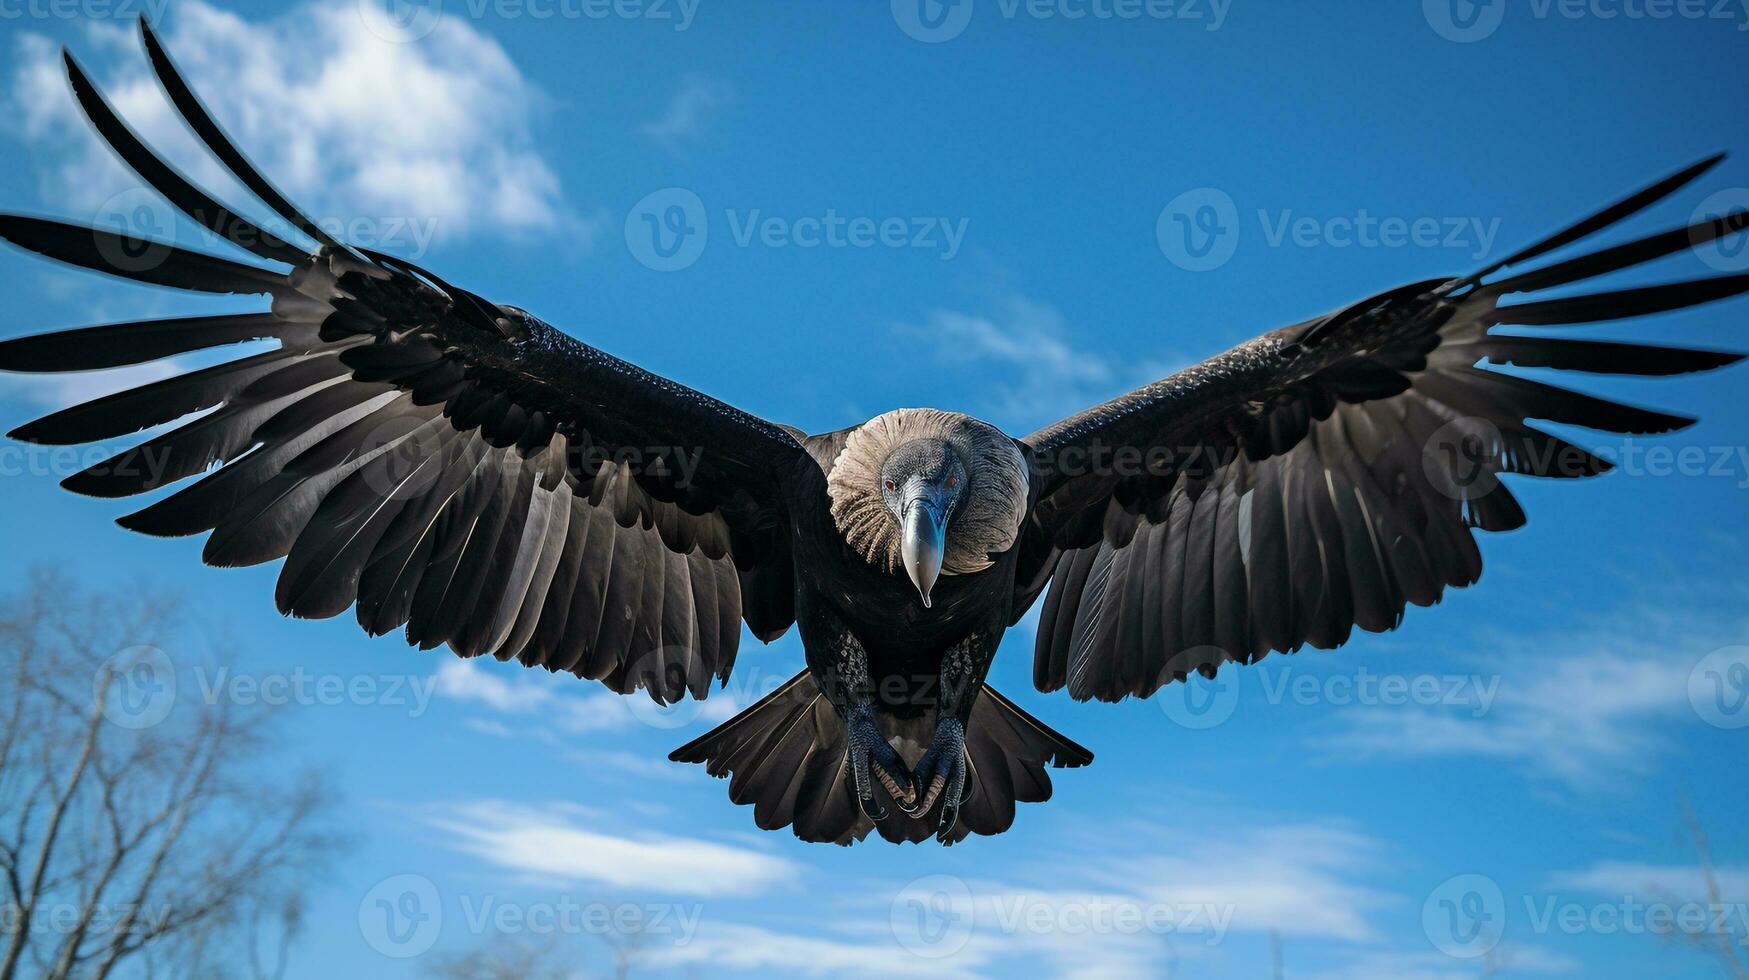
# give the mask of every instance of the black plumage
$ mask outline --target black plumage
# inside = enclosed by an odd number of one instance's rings
[[[173,105],[218,160],[310,245],[273,236],[166,165],[118,116],[70,57],[66,68],[78,104],[122,161],[192,220],[268,267],[41,218],[0,215],[0,236],[20,247],[86,269],[177,289],[267,297],[267,311],[105,325],[0,342],[0,369],[37,372],[105,369],[237,346],[241,356],[57,412],[13,431],[13,438],[45,444],[82,444],[175,425],[63,481],[74,492],[116,498],[183,484],[119,523],[158,537],[208,533],[205,561],[230,567],[283,559],[274,600],[286,615],[327,618],[352,608],[364,631],[571,674],[661,702],[704,697],[733,670],[743,622],[763,642],[799,626],[809,669],[672,758],[706,765],[763,826],[819,841],[961,839],[1010,827],[1017,803],[1049,798],[1048,767],[1086,765],[1092,756],[983,684],[1000,636],[1043,596],[1033,672],[1036,687],[1104,701],[1151,694],[1163,684],[1277,651],[1342,645],[1355,629],[1384,631],[1482,573],[1473,530],[1513,530],[1527,520],[1501,474],[1579,479],[1608,471],[1606,460],[1532,425],[1534,419],[1620,433],[1668,433],[1693,420],[1498,371],[1502,367],[1661,377],[1728,366],[1742,355],[1550,334],[1549,329],[1654,314],[1749,292],[1749,275],[1501,302],[1598,278],[1745,230],[1741,212],[1520,270],[1670,196],[1718,161],[1701,161],[1474,275],[1408,284],[1266,336],[1017,441],[962,415],[905,409],[840,432],[812,436],[755,417],[589,347],[517,307],[497,305],[398,258],[334,240],[253,169],[198,100],[148,28],[146,52]]]

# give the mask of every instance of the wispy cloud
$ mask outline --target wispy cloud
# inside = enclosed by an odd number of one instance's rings
[[[428,228],[445,237],[478,232],[542,232],[568,224],[559,179],[532,136],[533,113],[545,99],[496,43],[460,19],[446,18],[419,44],[395,44],[369,31],[353,3],[315,2],[268,21],[253,22],[201,2],[181,3],[166,44],[209,107],[259,167],[319,222],[352,221],[352,237],[384,239]],[[137,184],[88,130],[69,93],[55,46],[43,35],[18,34],[10,98],[11,128],[31,145],[49,198],[60,208],[97,213],[116,195]],[[112,23],[89,28],[90,43],[77,52],[123,117],[151,143],[199,181],[239,203],[250,199],[192,141],[151,79],[132,31]]]
[[[762,975],[856,977],[977,977],[976,967],[984,961],[982,956],[935,959],[921,958],[893,944],[889,935],[886,940],[854,941],[802,935],[750,925],[706,922],[689,943],[649,950],[641,960],[644,965],[663,969],[696,968],[718,971],[746,971]]]
[[[1348,828],[1315,823],[1298,823],[1247,829],[1201,843],[1194,853],[1181,856],[1163,850],[1158,855],[1110,866],[1107,879],[1142,882],[1137,894],[1151,902],[1176,906],[1201,906],[1229,910],[1231,930],[1324,938],[1357,942],[1377,938],[1368,918],[1373,911],[1393,900],[1387,893],[1361,882],[1380,869],[1380,857],[1388,845]]]
[[[1515,762],[1536,775],[1553,778],[1573,789],[1594,789],[1613,773],[1646,771],[1675,743],[1666,726],[1689,708],[1688,683],[1697,658],[1695,642],[1634,643],[1620,637],[1561,637],[1560,645],[1579,652],[1552,656],[1550,637],[1523,639],[1489,659],[1503,678],[1490,711],[1478,716],[1469,705],[1405,705],[1346,711],[1334,718],[1337,728],[1314,741],[1333,755],[1352,760],[1358,752],[1374,758],[1475,757]]]
[[[732,101],[732,91],[726,83],[698,74],[687,74],[682,78],[680,86],[670,99],[663,113],[639,127],[639,132],[671,150],[677,149],[684,143],[694,141],[702,135],[710,113]]]
[[[572,677],[507,667],[497,670],[473,660],[451,658],[440,662],[436,672],[435,694],[452,700],[482,706],[492,714],[467,722],[478,732],[509,737],[534,737],[555,743],[555,732],[572,735],[625,729],[654,720],[662,720],[662,727],[672,727],[677,712],[685,712],[684,720],[711,723],[727,720],[740,709],[732,691],[716,690],[705,702],[683,701],[666,709],[655,706],[642,691],[621,697],[593,683]]]
[[[1604,896],[1635,896],[1656,901],[1705,902],[1709,900],[1706,882],[1698,865],[1660,865],[1636,862],[1602,861],[1581,870],[1556,874],[1551,879],[1551,887],[1577,890]],[[1719,891],[1719,900],[1727,902],[1749,902],[1749,866],[1725,866],[1713,868],[1713,879]]]
[[[1029,972],[1087,979],[1160,974],[1164,965],[1212,956],[1235,934],[1276,934],[1338,944],[1372,944],[1379,938],[1371,920],[1380,909],[1407,903],[1368,882],[1384,872],[1387,844],[1341,826],[1312,822],[1246,827],[1229,813],[1222,819],[1176,812],[1172,820],[1228,828],[1222,835],[1199,837],[1195,851],[1179,858],[1182,841],[1160,832],[1160,824],[1130,821],[1103,828],[1121,843],[1122,858],[1113,850],[1075,851],[1015,869],[1005,880],[929,875],[903,885],[887,897],[889,913],[881,924],[905,946],[940,956],[976,972],[1003,976],[1007,964],[1025,964]]]
[[[561,803],[541,804],[478,800],[431,807],[420,816],[423,822],[443,832],[448,845],[502,869],[537,880],[597,884],[630,891],[675,895],[716,896],[756,895],[791,885],[801,872],[799,864],[765,851],[695,838],[656,833],[605,829],[609,823],[600,813]]]
[[[1175,368],[1165,362],[1124,365],[1075,345],[1074,334],[1060,310],[1014,291],[998,296],[986,311],[972,312],[938,308],[930,311],[921,321],[896,323],[893,328],[902,335],[930,343],[939,364],[949,368],[993,367],[1011,374],[1011,381],[980,379],[980,388],[988,393],[985,409],[1000,418],[991,419],[1018,432],[1043,425],[1169,373]]]

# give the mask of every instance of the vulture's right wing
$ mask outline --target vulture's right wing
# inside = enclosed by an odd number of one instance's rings
[[[329,617],[356,603],[358,620],[373,635],[404,626],[410,642],[574,672],[625,693],[643,687],[659,702],[706,694],[711,677],[727,678],[738,645],[744,579],[774,578],[756,592],[782,598],[744,611],[755,632],[768,639],[788,627],[789,564],[777,479],[804,454],[790,432],[579,343],[521,310],[490,304],[408,263],[340,243],[306,218],[250,167],[178,75],[147,27],[147,53],[171,101],[208,148],[260,199],[318,245],[312,252],[292,245],[236,215],[160,160],[115,114],[69,57],[72,90],[96,129],[126,163],[194,221],[285,272],[40,218],[0,215],[0,238],[53,259],[147,283],[208,293],[267,294],[267,312],[111,324],[0,343],[0,370],[67,371],[112,368],[251,340],[277,340],[277,348],[179,375],[58,412],[12,433],[27,442],[61,445],[108,440],[195,415],[192,420],[65,479],[68,489],[104,498],[138,494],[201,475],[201,479],[119,521],[129,529],[165,537],[212,531],[203,555],[208,564],[237,567],[285,557],[276,596],[280,610],[296,616]]]
[[[1738,361],[1739,354],[1561,337],[1549,329],[1658,313],[1749,292],[1749,275],[1734,274],[1574,296],[1569,287],[1730,235],[1742,235],[1748,215],[1738,212],[1492,280],[1493,274],[1560,249],[1654,203],[1704,172],[1717,157],[1674,175],[1475,275],[1409,284],[1300,325],[1274,331],[1152,385],[1096,406],[1030,436],[1040,493],[1024,556],[1017,610],[1050,581],[1036,646],[1035,681],[1042,691],[1066,687],[1077,699],[1145,696],[1194,670],[1211,675],[1225,659],[1249,662],[1269,652],[1341,645],[1355,626],[1376,632],[1396,627],[1406,606],[1437,603],[1445,588],[1471,585],[1482,569],[1472,530],[1510,531],[1526,519],[1500,474],[1583,478],[1608,470],[1608,462],[1531,424],[1536,419],[1619,433],[1660,433],[1684,427],[1690,418],[1632,407],[1497,370],[1501,366],[1653,377],[1703,370]],[[1508,295],[1567,291],[1527,302],[1502,303]]]

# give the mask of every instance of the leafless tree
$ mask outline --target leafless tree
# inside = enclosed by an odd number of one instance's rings
[[[614,980],[625,980],[630,974],[631,968],[646,952],[650,938],[641,921],[636,924],[602,933],[600,937],[612,953]]]
[[[584,971],[583,964],[589,959],[578,936],[568,935],[539,938],[497,935],[476,949],[437,960],[430,969],[430,975],[439,980],[571,980],[596,974]],[[649,951],[651,938],[641,920],[636,922],[616,922],[613,928],[599,932],[589,931],[606,946],[610,955],[611,975],[615,980],[628,980],[633,968]]]
[[[332,851],[333,840],[319,829],[328,795],[317,780],[276,769],[270,716],[217,698],[208,703],[182,675],[201,665],[172,597],[146,589],[86,593],[54,573],[37,573],[22,593],[0,599],[0,917],[0,977],[107,978],[121,968],[157,976],[200,977],[249,969],[263,978],[284,972],[285,946],[297,933],[304,882]],[[263,956],[260,938],[278,932],[279,949]]]
[[[1685,942],[1715,958],[1726,976],[1734,980],[1749,980],[1749,965],[1729,930],[1715,927],[1709,914],[1709,922],[1702,927],[1685,926],[1679,921],[1672,924],[1666,935]],[[1694,846],[1707,908],[1715,910],[1727,908],[1712,858],[1710,842],[1705,827],[1686,799],[1680,804],[1684,826]],[[1694,899],[1690,896],[1682,899],[1668,897],[1673,905]],[[1749,941],[1749,937],[1735,937],[1737,941]]]
[[[478,949],[439,960],[431,971],[431,975],[442,980],[570,980],[583,975],[580,969],[582,957],[575,947],[576,943],[560,944],[550,937],[541,941],[512,937],[502,937]]]

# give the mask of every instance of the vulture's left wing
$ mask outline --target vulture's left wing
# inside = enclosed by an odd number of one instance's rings
[[[1544,328],[1616,320],[1689,306],[1749,291],[1749,275],[1733,275],[1502,305],[1504,296],[1560,289],[1743,231],[1743,212],[1698,223],[1488,282],[1488,277],[1573,243],[1661,199],[1711,167],[1718,157],[1683,171],[1476,275],[1411,284],[1306,323],[1273,332],[1193,367],[1030,435],[1041,493],[1023,553],[1018,611],[1050,581],[1036,642],[1035,683],[1043,691],[1066,686],[1076,699],[1144,696],[1195,669],[1210,676],[1223,660],[1250,662],[1268,652],[1339,646],[1356,626],[1375,632],[1395,628],[1407,604],[1431,605],[1446,588],[1470,585],[1482,570],[1472,531],[1519,528],[1526,518],[1498,474],[1584,478],[1610,469],[1609,463],[1528,423],[1531,418],[1620,433],[1660,433],[1682,428],[1693,419],[1632,407],[1488,368],[1495,365],[1648,376],[1705,370],[1740,360],[1737,354],[1548,336]],[[1533,329],[1501,334],[1501,324]]]
[[[356,603],[359,624],[374,635],[405,626],[410,642],[574,672],[625,693],[643,687],[659,702],[706,694],[711,677],[727,678],[738,646],[743,579],[776,576],[781,603],[753,603],[745,618],[764,639],[786,629],[789,565],[777,479],[803,453],[790,432],[584,345],[516,308],[493,305],[406,262],[339,242],[298,211],[249,165],[195,98],[147,27],[147,51],[170,99],[198,136],[246,187],[317,246],[298,248],[230,211],[163,162],[118,118],[69,56],[69,81],[88,118],[125,163],[198,224],[277,268],[248,264],[42,218],[0,215],[0,238],[57,260],[146,283],[216,294],[266,294],[269,311],[113,324],[0,343],[0,370],[65,371],[111,368],[249,341],[276,341],[276,348],[181,374],[58,412],[12,433],[25,441],[58,445],[96,442],[195,417],[65,479],[66,488],[93,496],[122,497],[201,478],[120,521],[125,528],[165,537],[211,531],[203,556],[209,564],[234,567],[285,558],[275,597],[284,613],[330,617]]]

